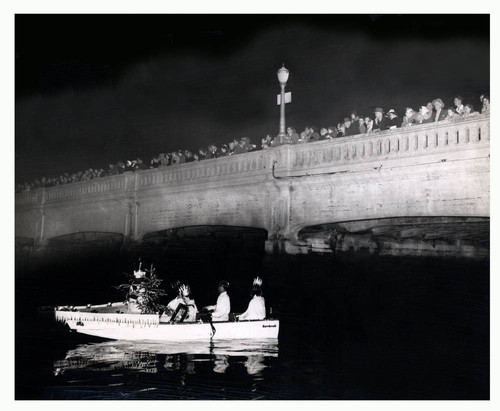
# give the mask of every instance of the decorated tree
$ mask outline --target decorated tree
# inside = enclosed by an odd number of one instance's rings
[[[142,263],[139,263],[139,270],[134,270],[133,274],[126,274],[129,278],[129,282],[117,286],[117,289],[125,292],[128,301],[136,303],[142,314],[153,314],[165,310],[165,306],[160,303],[161,297],[165,296],[166,292],[160,287],[162,280],[155,274],[155,270],[152,264],[149,270],[141,270]]]

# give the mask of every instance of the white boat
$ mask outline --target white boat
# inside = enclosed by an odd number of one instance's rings
[[[59,307],[55,311],[56,320],[66,323],[71,330],[84,334],[115,340],[135,340],[168,341],[233,339],[259,339],[278,338],[279,328],[279,320],[273,319],[230,322],[207,322],[199,321],[195,323],[174,323],[162,322],[159,314],[143,314],[131,312],[127,312],[127,306],[122,303],[109,303],[105,305],[73,307]]]

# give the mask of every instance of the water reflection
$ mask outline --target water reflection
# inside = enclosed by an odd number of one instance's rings
[[[180,372],[185,375],[195,374],[199,368],[203,368],[202,372],[206,372],[205,368],[210,367],[213,372],[220,374],[226,373],[230,367],[245,369],[248,375],[259,376],[268,366],[265,360],[271,357],[278,357],[278,340],[268,340],[219,340],[215,342],[192,341],[186,342],[149,342],[111,341],[99,343],[91,343],[79,345],[67,352],[65,358],[54,362],[54,375],[59,376],[69,370],[102,371],[125,370],[149,373],[157,373],[173,371]]]

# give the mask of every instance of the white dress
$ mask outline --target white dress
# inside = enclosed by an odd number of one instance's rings
[[[264,297],[255,295],[250,301],[247,310],[242,314],[239,317],[240,320],[260,320],[265,319],[266,316],[265,301]]]

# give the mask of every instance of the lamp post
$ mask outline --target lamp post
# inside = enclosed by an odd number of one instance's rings
[[[278,79],[281,87],[281,94],[280,115],[280,119],[279,132],[278,136],[280,142],[284,142],[286,136],[285,119],[285,88],[289,75],[289,71],[285,67],[283,62],[283,65],[277,72]]]

